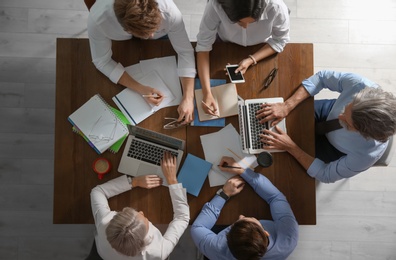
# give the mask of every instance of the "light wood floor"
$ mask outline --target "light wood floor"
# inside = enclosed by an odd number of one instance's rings
[[[0,259],[14,260],[35,259],[84,259],[90,248],[93,236],[93,225],[52,225],[55,73],[55,38],[60,37],[87,37],[86,30],[87,11],[82,0],[0,0],[0,241]],[[298,246],[289,259],[352,260],[384,260],[396,259],[396,158],[393,158],[392,165],[384,168],[373,168],[351,179],[332,184],[317,184],[317,226],[300,226],[300,238]],[[291,11],[291,42],[313,42],[315,51],[315,71],[323,69],[357,72],[380,84],[385,90],[396,92],[396,0],[369,0],[285,0]],[[184,15],[186,27],[191,40],[195,40],[206,0],[175,0]],[[173,254],[172,259],[195,259],[196,252],[187,231]],[[331,93],[324,92],[319,97],[334,97]]]

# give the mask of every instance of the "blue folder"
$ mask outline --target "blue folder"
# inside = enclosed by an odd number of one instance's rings
[[[191,154],[187,154],[186,158],[179,173],[177,178],[179,183],[182,183],[183,187],[187,190],[188,193],[197,197],[199,193],[212,166],[212,163],[195,156]]]

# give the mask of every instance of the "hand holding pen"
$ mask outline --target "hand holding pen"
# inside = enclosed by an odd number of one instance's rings
[[[207,97],[202,100],[201,103],[203,109],[206,114],[211,115],[217,117],[219,117],[217,106],[215,101],[212,96],[208,97]]]
[[[160,91],[153,88],[151,88],[150,91],[145,92],[142,96],[144,98],[150,103],[156,106],[158,106],[162,101],[164,97],[164,96]]]
[[[245,171],[244,170],[232,157],[224,156],[223,156],[218,166],[220,170],[231,173],[240,175],[241,174]]]

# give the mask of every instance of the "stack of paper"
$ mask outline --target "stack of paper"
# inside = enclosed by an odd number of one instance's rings
[[[121,143],[125,139],[129,132],[126,126],[113,110],[102,98],[99,94],[96,94],[72,114],[68,118],[74,128],[74,131],[79,133],[98,154],[100,154],[122,140]]]
[[[217,165],[218,165],[224,155],[225,156],[233,157],[238,164],[243,168],[251,168],[253,169],[258,166],[255,155],[249,155],[242,153],[242,150],[240,142],[240,137],[238,133],[232,125],[233,124],[229,124],[218,132],[200,136],[205,158],[205,160],[213,164],[212,169],[209,173],[209,182],[211,187],[216,186],[222,185],[230,178],[234,176],[234,175],[227,172],[221,171]]]
[[[126,68],[126,72],[137,81],[142,84],[159,90],[164,94],[164,98],[158,107],[146,102],[146,99],[136,92],[126,88],[114,97],[113,100],[117,106],[127,118],[131,125],[136,125],[160,109],[166,107],[180,104],[182,97],[181,87],[179,78],[177,74],[177,68],[175,56],[170,56],[168,57],[158,58],[147,60],[143,60],[139,63]]]

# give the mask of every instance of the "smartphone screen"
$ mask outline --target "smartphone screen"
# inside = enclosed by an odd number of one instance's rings
[[[231,82],[236,83],[244,82],[245,81],[242,73],[238,72],[239,73],[235,73],[235,71],[238,67],[238,65],[227,65],[226,68],[231,81]]]

